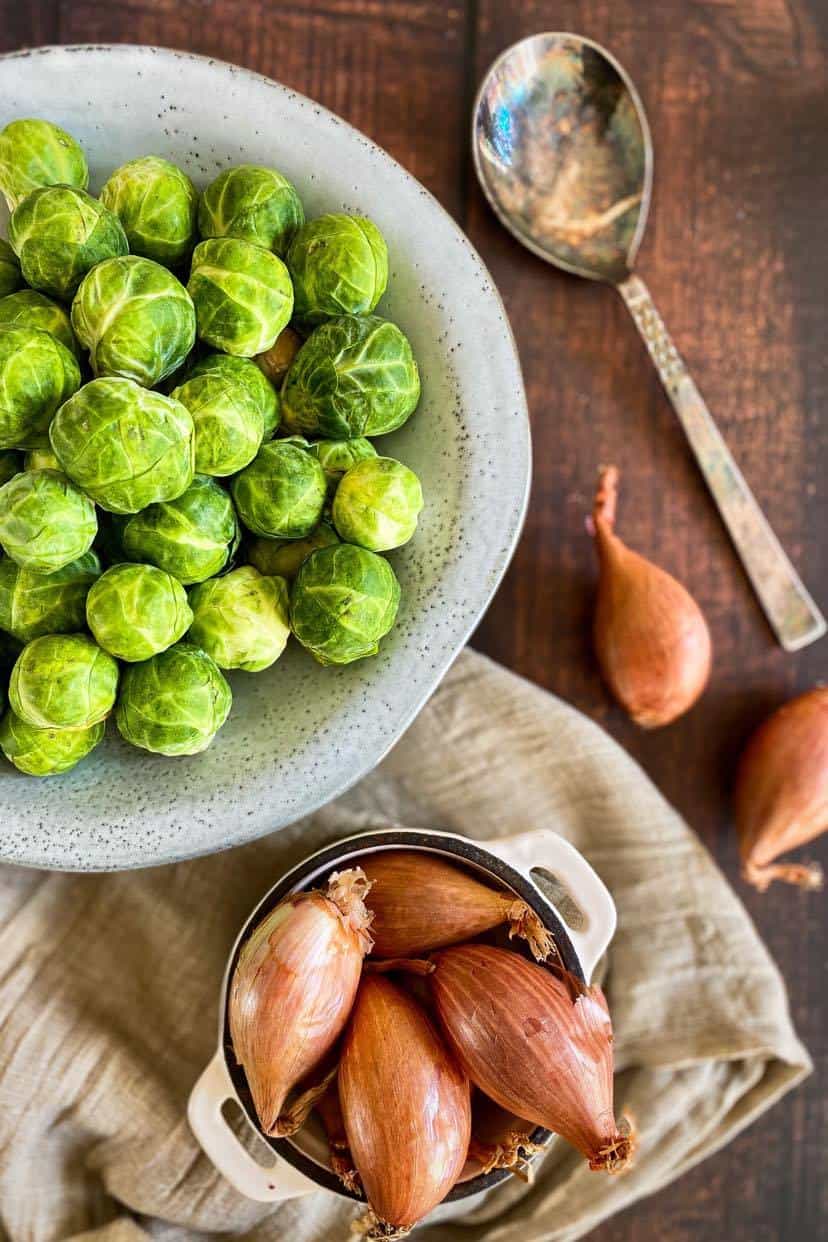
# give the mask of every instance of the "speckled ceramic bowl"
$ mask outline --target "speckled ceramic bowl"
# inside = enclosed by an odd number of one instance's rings
[[[424,381],[420,408],[404,429],[383,439],[383,451],[405,460],[422,478],[427,503],[415,539],[390,557],[404,589],[399,621],[378,657],[338,669],[323,669],[295,645],[265,674],[231,674],[234,702],[230,719],[211,748],[199,756],[169,760],[129,747],[114,732],[75,772],[45,780],[22,777],[4,764],[0,770],[0,859],[54,869],[117,869],[163,863],[235,845],[278,828],[330,800],[371,770],[409,724],[477,623],[508,564],[522,524],[530,477],[530,443],[525,399],[515,347],[502,304],[486,270],[469,242],[428,192],[378,147],[324,108],[265,78],[220,62],[148,47],[112,46],[41,49],[0,58],[0,127],[19,115],[53,118],[81,140],[89,158],[93,193],[114,167],[141,154],[157,153],[179,164],[202,186],[225,167],[242,162],[274,164],[296,183],[310,217],[330,209],[369,213],[387,237],[391,259],[389,290],[377,309],[402,326],[411,339]]]

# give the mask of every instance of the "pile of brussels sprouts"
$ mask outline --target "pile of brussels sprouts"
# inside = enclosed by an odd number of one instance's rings
[[[401,589],[385,553],[412,538],[423,502],[419,479],[406,465],[378,453],[371,439],[397,429],[414,413],[421,392],[409,341],[396,325],[374,314],[389,275],[386,243],[370,219],[332,213],[307,222],[295,187],[275,169],[251,165],[227,169],[200,194],[184,172],[156,155],[133,160],[113,172],[96,199],[89,194],[85,154],[71,135],[46,120],[22,119],[0,132],[0,188],[11,210],[8,244],[0,241],[0,695],[2,752],[17,768],[36,776],[67,771],[99,744],[110,713],[126,741],[164,755],[194,754],[208,746],[230,713],[232,694],[223,670],[263,671],[280,657],[291,633],[322,664],[345,664],[373,654],[395,621]]]

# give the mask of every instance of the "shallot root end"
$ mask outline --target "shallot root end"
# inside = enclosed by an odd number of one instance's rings
[[[366,897],[372,886],[362,868],[356,867],[340,872],[334,872],[329,879],[326,895],[338,909],[344,923],[360,936],[366,954],[370,952],[373,946],[373,941],[369,933],[370,924],[373,920],[373,913],[368,910],[364,903]]]
[[[546,961],[550,956],[559,957],[552,934],[535,912],[524,901],[516,901],[510,907],[507,913],[509,924],[509,938],[519,937],[526,940],[535,959],[539,961]]]
[[[815,891],[823,888],[823,869],[818,863],[798,864],[768,864],[763,866],[747,861],[743,868],[743,878],[761,892],[766,891],[772,882],[776,880],[795,885],[806,891]]]
[[[620,1120],[617,1133],[588,1161],[591,1170],[619,1174],[629,1167],[637,1147],[637,1133],[631,1120],[625,1117]]]
[[[499,1144],[484,1144],[473,1138],[469,1146],[469,1156],[481,1164],[481,1172],[484,1176],[496,1169],[507,1169],[516,1177],[527,1184],[532,1184],[534,1177],[534,1168],[530,1162],[532,1157],[544,1150],[542,1145],[533,1143],[526,1134],[518,1131],[510,1131]]]
[[[389,1242],[409,1236],[413,1227],[396,1227],[378,1218],[373,1211],[369,1210],[351,1223],[351,1233],[368,1241],[382,1240]]]

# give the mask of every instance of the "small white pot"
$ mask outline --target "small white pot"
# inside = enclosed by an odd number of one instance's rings
[[[588,983],[617,926],[615,905],[605,885],[578,851],[552,830],[536,830],[484,844],[454,834],[437,831],[395,829],[358,834],[322,849],[293,868],[264,896],[243,926],[229,956],[221,993],[218,1050],[192,1090],[188,1107],[188,1120],[198,1141],[215,1166],[238,1191],[257,1202],[279,1202],[323,1188],[347,1198],[355,1198],[340,1182],[329,1166],[326,1141],[311,1121],[287,1140],[268,1137],[260,1131],[242,1070],[234,1063],[227,1022],[228,987],[241,944],[263,917],[289,893],[322,885],[332,871],[359,864],[360,857],[381,849],[404,848],[436,853],[461,862],[467,870],[478,871],[482,879],[511,890],[533,908],[553,934],[565,968]],[[251,1127],[277,1156],[273,1164],[263,1165],[243,1146],[225,1118],[222,1108],[231,1099],[241,1107]],[[455,1200],[488,1190],[509,1175],[505,1169],[458,1182],[446,1199]],[[546,872],[566,894],[568,923],[536,884],[532,871]],[[540,1127],[530,1136],[534,1142],[547,1142],[550,1133]]]

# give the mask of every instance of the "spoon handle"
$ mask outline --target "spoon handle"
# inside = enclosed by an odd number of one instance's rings
[[[826,633],[826,621],[803,584],[764,515],[733,458],[685,364],[672,341],[644,282],[633,274],[617,285],[651,356],[749,578],[780,644],[788,651],[798,650]]]

